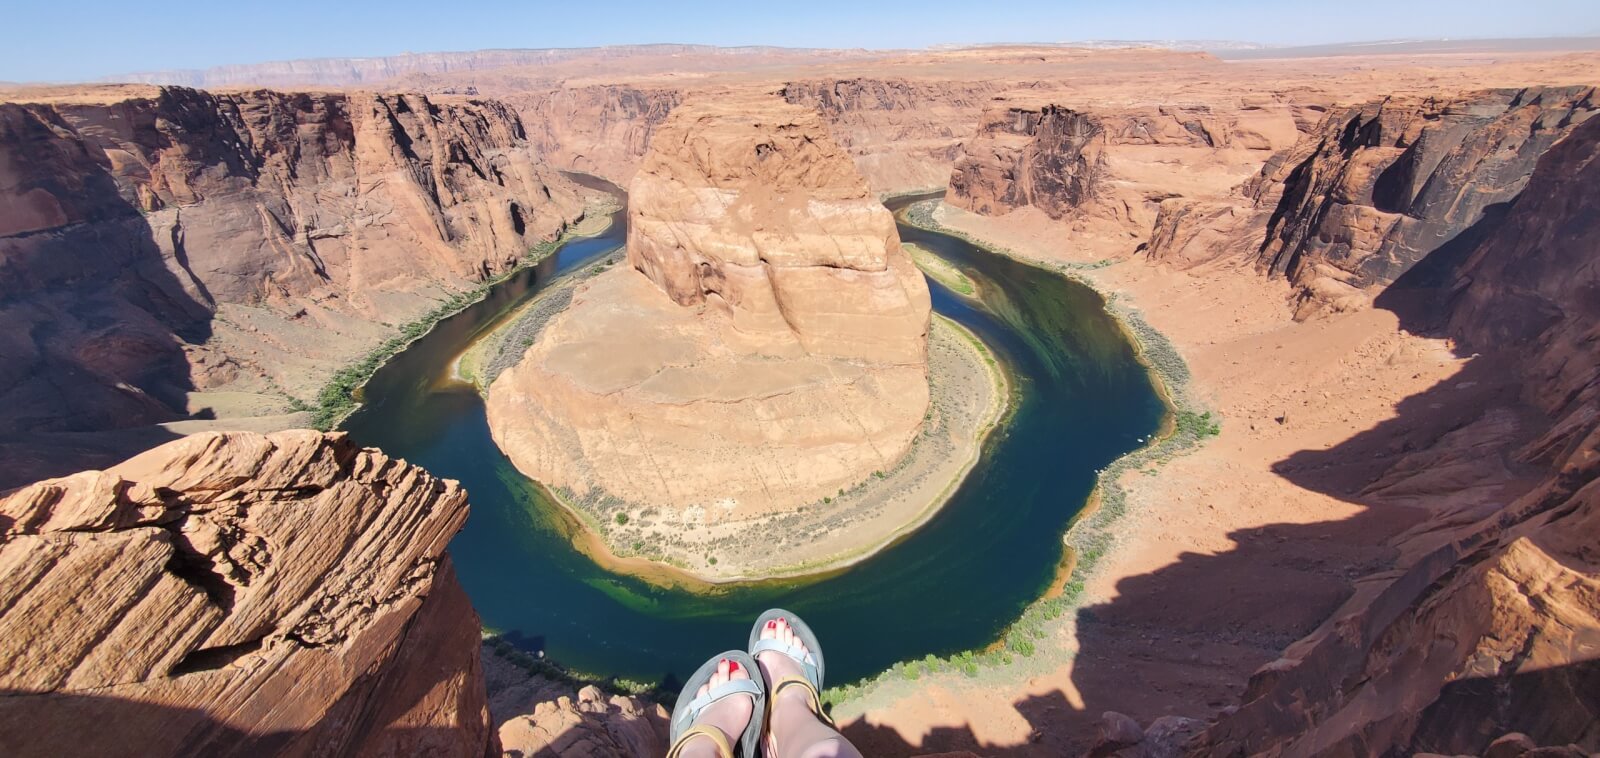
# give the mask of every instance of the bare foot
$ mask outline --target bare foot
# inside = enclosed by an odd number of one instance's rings
[[[811,709],[810,699],[804,689],[799,687],[789,687],[776,698],[773,708],[774,720],[770,727],[774,741],[782,742],[777,732],[788,730],[777,728],[778,723],[790,724],[800,720],[817,720],[816,716]],[[793,676],[804,677],[805,673],[801,666],[787,655],[773,651],[763,651],[756,656],[769,688],[769,699],[772,687],[785,678]],[[760,633],[760,640],[777,640],[797,648],[811,655],[804,643],[793,631],[784,618],[768,621]]]
[[[742,693],[714,703],[702,711],[694,722],[695,725],[709,725],[721,731],[727,738],[730,745],[736,746],[752,717],[755,697]],[[697,692],[697,696],[704,695],[714,688],[732,680],[749,679],[748,673],[736,662],[723,659],[708,682]],[[711,738],[697,735],[685,744],[680,754],[684,758],[718,758],[717,746]]]

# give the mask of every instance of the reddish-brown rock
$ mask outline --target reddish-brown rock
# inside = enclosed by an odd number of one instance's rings
[[[964,144],[952,171],[946,199],[951,204],[986,215],[998,215],[1029,205],[1037,207],[1053,218],[1061,218],[1093,198],[1104,173],[1106,134],[1099,119],[1055,104],[1003,101],[985,114],[976,136]]]
[[[1252,263],[1266,275],[1287,277],[1299,293],[1298,318],[1368,306],[1373,296],[1431,255],[1470,249],[1491,232],[1521,192],[1541,155],[1599,110],[1592,87],[1536,88],[1469,93],[1451,98],[1391,98],[1329,113],[1318,128],[1288,152],[1274,157],[1229,200],[1174,200],[1163,204],[1150,245],[1151,258],[1188,267],[1225,258]]]
[[[195,435],[150,451],[113,468],[37,483],[0,500],[0,610],[0,753],[17,756],[123,754],[136,745],[140,755],[342,754],[482,756],[492,741],[479,658],[479,625],[443,550],[466,517],[465,493],[455,484],[336,436],[303,431],[261,435],[240,433]]]
[[[218,416],[249,398],[242,416],[287,413],[289,396],[311,403],[335,370],[361,356],[443,300],[515,264],[536,242],[554,236],[582,211],[583,201],[572,184],[535,161],[516,115],[498,102],[436,101],[416,95],[243,93],[222,95],[178,88],[110,88],[33,104],[0,104],[0,324],[0,424],[8,434],[117,429],[170,421],[210,408]]]
[[[1600,750],[1600,556],[1593,536],[1600,533],[1600,337],[1595,313],[1600,283],[1600,120],[1589,120],[1544,154],[1510,213],[1442,280],[1448,330],[1469,349],[1516,368],[1526,400],[1551,418],[1546,432],[1504,453],[1520,464],[1544,468],[1544,479],[1514,501],[1501,503],[1475,524],[1447,511],[1402,535],[1397,545],[1415,558],[1393,572],[1364,579],[1362,589],[1324,625],[1253,676],[1241,709],[1222,719],[1205,734],[1204,754],[1483,754],[1497,737],[1515,730],[1530,744],[1565,746],[1543,750],[1583,753]],[[1395,468],[1411,468],[1408,455]]]

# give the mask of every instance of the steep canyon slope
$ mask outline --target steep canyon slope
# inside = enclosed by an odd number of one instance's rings
[[[1190,456],[1121,478],[1129,503],[1111,559],[1086,579],[1090,606],[1047,636],[1074,654],[1053,673],[1033,675],[989,701],[952,683],[928,682],[932,705],[874,703],[858,727],[863,739],[934,733],[962,718],[970,727],[920,742],[921,749],[995,748],[1024,754],[1089,750],[1100,728],[1099,755],[1297,755],[1520,754],[1539,744],[1579,756],[1597,750],[1594,659],[1600,627],[1600,574],[1592,547],[1600,358],[1595,349],[1596,141],[1589,87],[1516,89],[1437,97],[1416,117],[1405,99],[1339,108],[1241,187],[1270,200],[1259,205],[1193,196],[1165,201],[1146,256],[1102,266],[1071,231],[1081,204],[1055,220],[1029,199],[1017,171],[988,172],[991,198],[1022,198],[1021,206],[992,219],[949,204],[935,218],[1023,255],[1076,268],[1173,339],[1193,370],[1189,396],[1223,411],[1221,436]],[[1261,258],[1280,230],[1308,225],[1296,244],[1316,263],[1375,272],[1357,302],[1329,303]],[[1372,199],[1375,185],[1396,211],[1377,234],[1336,236]],[[1068,142],[1054,161],[1080,167],[1083,141]],[[1133,712],[1146,730],[1117,715],[1096,719],[1104,710]]]
[[[216,94],[180,88],[106,88],[42,96],[39,102],[0,103],[0,321],[8,326],[0,340],[0,424],[9,436],[133,428],[195,416],[274,416],[313,401],[334,370],[360,356],[448,297],[512,266],[537,242],[554,236],[582,212],[584,202],[574,184],[534,160],[517,116],[505,105],[484,101],[436,101],[415,95],[246,93]],[[8,464],[51,465],[53,456],[29,454],[48,446],[38,435],[20,443]],[[25,481],[23,472],[10,472],[6,481]],[[279,426],[305,422],[287,415]]]
[[[1234,198],[1199,202],[1172,200],[1163,205],[1148,251],[1152,259],[1177,265],[1193,265],[1240,256],[1263,273],[1287,278],[1297,290],[1299,316],[1364,307],[1375,293],[1398,279],[1423,259],[1439,251],[1470,249],[1491,232],[1522,190],[1541,155],[1599,109],[1593,87],[1539,87],[1424,98],[1389,98],[1331,112],[1314,131],[1288,152],[1274,157]]]
[[[1442,445],[1404,457],[1367,490],[1373,496],[1423,486],[1433,493],[1420,501],[1431,517],[1396,540],[1407,560],[1397,572],[1376,576],[1323,626],[1253,677],[1241,708],[1207,731],[1197,750],[1211,754],[1483,753],[1494,739],[1513,731],[1540,745],[1577,744],[1583,753],[1600,750],[1600,559],[1593,539],[1600,527],[1600,353],[1595,309],[1600,305],[1600,118],[1581,124],[1540,158],[1502,223],[1450,266],[1437,295],[1444,330],[1484,361],[1511,366],[1522,400],[1549,418],[1525,439],[1491,437],[1479,443],[1542,473],[1523,495],[1462,509],[1448,478],[1430,477],[1427,470],[1471,454],[1484,466],[1485,454]],[[1492,407],[1463,431],[1493,419]]]

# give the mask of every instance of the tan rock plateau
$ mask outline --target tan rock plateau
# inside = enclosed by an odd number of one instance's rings
[[[538,481],[588,502],[600,495],[658,512],[658,518],[686,529],[812,508],[895,464],[907,452],[928,408],[927,350],[930,304],[927,286],[899,243],[893,222],[814,112],[771,99],[681,105],[656,133],[651,154],[630,188],[628,263],[579,287],[568,310],[550,322],[518,366],[502,374],[487,393],[495,439],[520,469]]]
[[[202,434],[167,444],[105,471],[88,471],[35,484],[0,499],[0,584],[5,587],[0,612],[0,751],[8,755],[100,754],[185,755],[398,755],[483,756],[492,739],[478,652],[479,623],[450,567],[444,546],[466,520],[466,495],[457,485],[333,435],[297,431],[272,434]]]

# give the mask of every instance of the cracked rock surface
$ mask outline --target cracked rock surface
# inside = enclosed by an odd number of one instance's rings
[[[483,755],[491,740],[478,649],[479,625],[443,551],[467,515],[466,494],[457,484],[334,435],[296,430],[274,434],[208,433],[169,443],[110,469],[39,482],[0,501],[0,754],[115,754],[135,743],[144,755],[319,754],[335,753]]]

